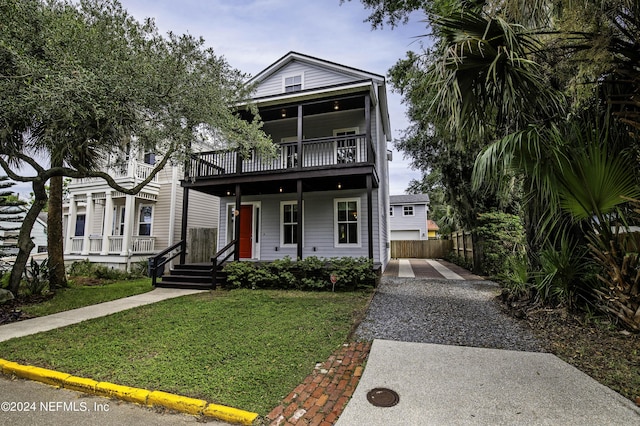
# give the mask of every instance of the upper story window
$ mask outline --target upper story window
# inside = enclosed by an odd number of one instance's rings
[[[151,165],[155,165],[156,163],[156,157],[155,153],[151,152],[149,152],[144,154],[144,158],[143,159],[144,163]]]
[[[300,91],[302,90],[303,81],[302,74],[288,76],[284,77],[284,93],[288,93]]]
[[[414,216],[414,206],[403,206],[403,216]]]

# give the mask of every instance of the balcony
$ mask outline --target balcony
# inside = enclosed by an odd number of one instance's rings
[[[107,167],[103,170],[109,174],[120,184],[132,183],[136,184],[142,181],[148,177],[155,166],[136,160],[130,160],[117,164],[113,164]],[[89,184],[92,185],[98,183],[104,184],[104,180],[100,178],[95,178],[73,178],[70,184],[70,188],[82,186]],[[150,181],[153,183],[158,183],[157,175]]]
[[[257,153],[252,152],[249,158],[243,158],[236,150],[225,150],[199,153],[193,155],[189,162],[185,180],[193,182],[203,179],[212,180],[241,175],[245,176],[250,175],[277,174],[305,171],[334,169],[337,174],[342,173],[338,170],[375,164],[375,152],[365,133],[335,137],[318,138],[279,144],[277,153],[275,157],[264,157]]]

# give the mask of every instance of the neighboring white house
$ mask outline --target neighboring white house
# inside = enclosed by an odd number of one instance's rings
[[[294,259],[311,256],[326,257],[368,257],[384,268],[390,257],[387,221],[389,208],[387,143],[391,138],[385,78],[380,75],[295,52],[289,52],[257,75],[249,82],[256,85],[254,97],[267,134],[280,145],[277,158],[261,158],[256,152],[247,158],[234,151],[214,151],[194,156],[187,177],[181,184],[193,193],[203,192],[221,197],[219,224],[219,248],[233,242],[237,258],[270,261],[288,256]],[[246,119],[252,119],[248,112],[242,111]],[[189,214],[196,205],[190,201]]]
[[[35,245],[34,249],[32,250],[31,255],[39,253],[43,253],[47,251],[47,222],[46,213],[41,213],[36,220],[31,232],[31,238]],[[0,245],[0,250],[4,246],[9,245],[16,246],[19,230],[20,222],[8,221],[4,221],[0,220]],[[11,206],[9,207],[0,207],[0,208],[5,215],[24,218],[28,209],[24,206]],[[14,246],[13,248],[5,248],[2,252],[7,256],[15,256],[19,250]],[[17,225],[18,229],[14,229]]]
[[[412,194],[408,195],[394,195],[390,196],[389,218],[391,240],[425,240],[429,239],[427,221],[429,198],[428,194]]]
[[[96,178],[72,179],[68,187],[69,195],[64,204],[65,262],[70,262],[87,259],[92,262],[126,270],[132,262],[144,260],[181,240],[182,236],[182,217],[181,212],[184,190],[179,184],[184,175],[181,166],[166,165],[141,192],[134,196],[119,192],[108,186],[104,180]],[[105,166],[105,170],[112,175],[121,186],[132,187],[148,177],[155,164],[154,153],[130,152],[125,159]],[[218,228],[219,198],[201,193],[193,193],[190,198],[191,208],[187,219],[188,228]]]

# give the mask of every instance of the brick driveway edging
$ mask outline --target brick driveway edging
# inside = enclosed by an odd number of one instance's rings
[[[330,356],[324,363],[318,363],[313,372],[284,399],[282,403],[272,410],[266,417],[268,424],[275,426],[306,425],[315,426],[330,426],[335,423],[353,394],[362,374],[367,357],[371,348],[371,342],[353,342],[344,345]]]

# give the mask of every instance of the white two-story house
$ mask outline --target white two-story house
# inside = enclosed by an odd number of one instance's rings
[[[194,154],[181,186],[193,194],[205,194],[220,197],[218,247],[230,246],[235,259],[268,261],[288,256],[293,259],[314,256],[327,258],[347,256],[368,258],[383,268],[390,258],[388,218],[389,207],[387,143],[391,138],[385,78],[377,74],[291,51],[255,76],[250,82],[256,85],[254,97],[267,134],[279,145],[276,157],[263,158],[254,152],[244,157],[236,150],[220,150]],[[189,202],[185,215],[203,206]],[[248,120],[252,118],[244,109],[240,113]]]

